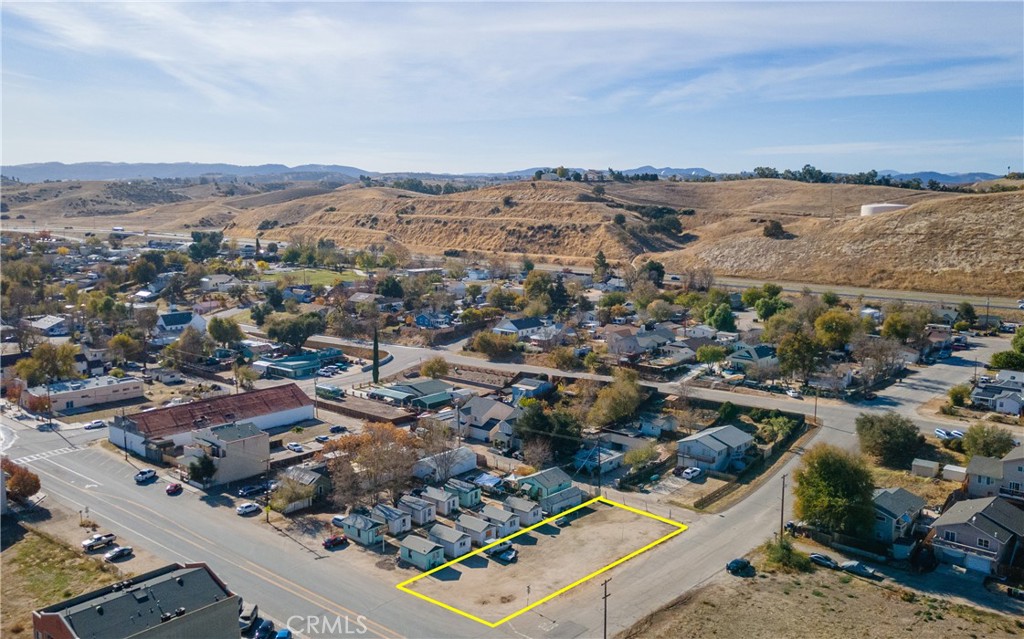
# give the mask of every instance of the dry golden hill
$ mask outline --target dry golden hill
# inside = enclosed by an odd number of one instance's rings
[[[915,204],[907,209],[863,218],[836,219],[816,218],[782,220],[792,239],[773,239],[763,236],[763,225],[743,216],[734,216],[695,229],[698,238],[683,250],[656,255],[670,271],[692,266],[710,266],[720,275],[941,292],[970,292],[974,294],[1015,295],[1024,290],[1024,193],[1004,193],[985,195],[948,196]]]

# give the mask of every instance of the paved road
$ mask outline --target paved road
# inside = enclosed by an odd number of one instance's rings
[[[108,529],[170,561],[206,560],[234,589],[279,621],[296,614],[348,618],[355,624],[360,615],[367,618],[368,636],[557,638],[602,636],[603,619],[598,579],[492,630],[394,590],[393,573],[377,570],[369,572],[345,560],[345,553],[323,554],[318,547],[307,547],[256,521],[238,517],[225,501],[190,491],[179,498],[165,497],[160,483],[139,487],[131,481],[135,465],[87,443],[104,435],[98,431],[41,432],[3,416],[1,432],[9,455],[26,463],[40,474],[45,492],[76,510],[89,505],[91,517]],[[727,560],[750,551],[779,527],[783,474],[791,474],[800,462],[795,452],[757,491],[722,514],[710,515],[674,510],[673,517],[691,526],[686,533],[610,572],[609,633],[624,629],[648,612],[717,574]],[[894,409],[915,419],[923,430],[945,422],[921,418],[915,411],[921,401],[972,375],[974,352],[969,361],[959,357],[925,369],[911,380],[887,390],[870,406],[820,400],[816,412],[826,423],[813,440],[851,448],[857,446],[852,420],[862,411]],[[742,395],[726,391],[693,388],[693,395],[763,407],[814,412],[813,401],[778,396]],[[440,352],[455,365],[481,365],[482,361],[456,352],[388,345],[396,360],[384,367],[384,375],[395,372]],[[347,385],[368,380],[370,373],[351,372],[339,380]],[[612,493],[631,505],[642,506],[643,495]],[[533,366],[487,364],[498,368],[550,372]],[[982,347],[993,351],[1004,345],[993,339]],[[663,391],[674,392],[674,384],[662,384]]]

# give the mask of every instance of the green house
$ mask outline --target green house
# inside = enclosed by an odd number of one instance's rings
[[[444,550],[441,545],[415,535],[410,535],[400,542],[400,558],[405,561],[425,571],[430,570],[445,563]]]

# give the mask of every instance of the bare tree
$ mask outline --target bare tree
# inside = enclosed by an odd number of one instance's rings
[[[852,344],[853,355],[862,365],[862,376],[865,386],[871,386],[880,379],[897,372],[903,368],[904,362],[902,347],[898,340],[890,338],[879,338],[865,335],[861,335],[854,340]]]
[[[552,460],[553,456],[550,440],[543,438],[535,437],[524,442],[522,451],[524,463],[538,470],[539,470]]]
[[[745,372],[748,377],[760,383],[764,383],[779,378],[781,373],[778,363],[770,362],[760,362],[747,367]]]
[[[382,491],[386,491],[392,500],[411,483],[412,468],[418,458],[419,443],[416,437],[408,432],[386,423],[368,423],[361,434],[341,438],[325,445],[325,453],[336,451],[346,457],[352,473],[343,465],[332,472],[332,477],[338,476],[343,480],[355,478],[347,490],[359,500],[367,499],[372,503],[378,503]],[[356,465],[360,471],[355,472]],[[338,484],[335,478],[336,489]]]
[[[436,471],[436,481],[446,482],[452,475],[452,471],[457,461],[458,456],[454,429],[446,422],[434,419],[423,419],[415,432],[421,441],[425,455],[430,457]]]

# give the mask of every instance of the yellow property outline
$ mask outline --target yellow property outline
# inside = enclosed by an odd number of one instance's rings
[[[603,497],[599,496],[519,531],[515,533],[441,565],[396,585],[397,589],[489,627],[494,628],[543,604],[587,581],[627,561],[684,532],[688,528],[684,524],[639,510]],[[666,535],[589,574],[521,609],[495,622],[491,622],[438,600],[412,590],[407,587],[417,581],[483,552],[499,544],[566,516],[571,513],[596,503],[600,502],[660,521],[676,528]]]

